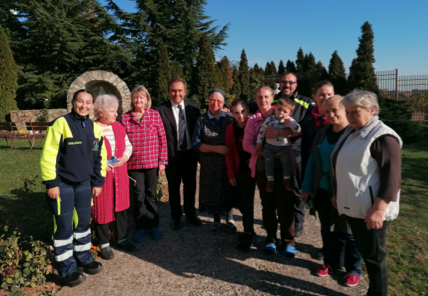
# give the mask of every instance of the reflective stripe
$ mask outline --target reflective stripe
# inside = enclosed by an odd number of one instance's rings
[[[63,240],[54,240],[54,247],[58,247],[65,246],[72,243],[73,241],[73,237],[72,235],[69,239]]]
[[[310,104],[302,100],[300,100],[296,98],[294,98],[294,101],[298,103],[307,109],[308,109]]]
[[[87,243],[89,244],[81,245],[75,245],[74,247],[74,251],[78,252],[87,251],[91,249],[91,243]]]
[[[58,215],[61,215],[61,199],[59,196],[57,199],[57,211]]]
[[[73,250],[70,250],[60,255],[56,255],[55,258],[55,260],[58,262],[64,261],[69,258],[73,256]]]
[[[91,234],[91,232],[89,228],[88,230],[82,233],[76,233],[76,231],[73,235],[75,239],[78,239],[83,238]]]

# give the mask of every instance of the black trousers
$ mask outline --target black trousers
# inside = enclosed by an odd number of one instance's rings
[[[94,222],[96,236],[97,236],[100,245],[104,244],[109,243],[110,239],[109,232],[111,228],[118,242],[119,242],[127,238],[127,209],[122,211],[114,213],[116,220],[106,224],[99,224]]]
[[[159,226],[159,216],[156,195],[158,176],[158,168],[154,168],[150,169],[145,169],[133,170],[127,171],[130,177],[136,180],[136,186],[133,186],[134,210],[134,217],[136,226],[136,230],[142,230],[140,229],[149,230]]]
[[[236,199],[236,204],[242,215],[243,222],[244,232],[247,233],[255,234],[254,227],[254,205],[255,183],[255,179],[251,177],[251,170],[239,170],[237,178],[237,186],[231,186],[234,198]]]
[[[282,170],[275,170],[275,183],[274,192],[270,193],[266,193],[266,182],[267,180],[265,171],[256,171],[256,182],[259,189],[262,205],[263,224],[267,232],[266,243],[278,243],[277,235],[278,221],[279,219],[280,227],[281,241],[286,246],[294,246],[295,229],[294,208],[294,196],[293,192],[287,191],[282,182]]]
[[[197,153],[192,149],[184,151],[177,151],[175,161],[170,162],[168,166],[166,166],[166,175],[168,183],[169,199],[171,210],[171,215],[172,219],[179,219],[183,214],[183,209],[186,216],[192,218],[196,217],[195,201],[196,185],[197,163]],[[181,207],[180,186],[183,182],[183,208]]]
[[[348,221],[352,231],[358,248],[361,253],[364,260],[369,278],[369,289],[367,295],[372,296],[388,296],[388,272],[386,264],[386,248],[385,244],[386,238],[386,231],[388,223],[384,221],[382,229],[368,229],[363,219],[354,218],[348,217]]]
[[[337,213],[334,213],[331,204],[331,196],[328,191],[320,188],[318,188],[314,200],[315,207],[319,215],[321,227],[321,235],[323,243],[324,264],[330,266],[334,270],[338,269],[340,265],[340,258],[343,247],[344,249],[344,265],[347,272],[359,276],[363,273],[360,267],[362,260],[362,256],[358,249],[352,234],[338,231],[332,231],[331,227],[339,218]]]
[[[292,178],[294,190],[293,192],[294,198],[293,197],[294,205],[294,211],[295,223],[303,226],[305,218],[305,204],[302,200],[301,197],[302,177],[304,174],[303,170],[302,172],[301,156],[294,151],[296,160],[296,175],[293,175]]]

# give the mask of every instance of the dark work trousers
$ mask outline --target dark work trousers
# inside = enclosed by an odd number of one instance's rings
[[[99,246],[110,242],[110,236],[109,232],[111,228],[112,229],[117,241],[120,242],[127,238],[127,209],[122,211],[114,213],[115,217],[115,221],[109,223],[103,224],[99,224],[94,222],[95,230],[97,237],[99,241]]]
[[[169,162],[165,170],[168,183],[169,199],[171,210],[171,215],[172,219],[179,219],[183,214],[183,210],[181,206],[180,189],[181,182],[183,185],[183,206],[185,215],[190,218],[195,218],[196,216],[195,202],[196,184],[197,162],[197,153],[192,149],[184,151],[178,151],[174,162]]]
[[[386,248],[385,244],[386,238],[386,231],[388,222],[384,221],[382,229],[367,229],[366,224],[363,219],[354,218],[348,217],[348,221],[355,238],[356,243],[361,253],[364,260],[369,278],[369,287],[367,295],[372,296],[388,296],[388,272],[386,264]]]
[[[293,175],[292,178],[294,190],[293,192],[294,196],[294,211],[295,223],[303,226],[305,217],[305,204],[302,200],[300,195],[301,193],[302,180],[302,176],[305,172],[302,172],[301,161],[301,156],[295,151],[294,150],[296,161],[296,175]]]
[[[77,270],[77,264],[81,266],[89,264],[94,260],[91,251],[91,233],[90,229],[91,207],[92,190],[91,185],[91,180],[71,185],[61,182],[59,186],[61,196],[57,199],[52,199],[48,197],[48,202],[51,210],[54,215],[54,236],[53,238],[55,258],[58,265],[58,276],[64,277]]]
[[[320,188],[318,188],[314,200],[315,207],[319,216],[321,227],[321,233],[323,244],[324,264],[330,266],[333,270],[337,270],[340,266],[340,258],[342,249],[344,246],[344,265],[347,272],[359,276],[363,273],[360,267],[362,261],[362,257],[358,249],[352,234],[332,230],[334,219],[338,219],[337,215],[332,214],[331,197],[328,191]]]
[[[134,210],[134,217],[136,226],[136,230],[151,230],[151,229],[159,226],[159,216],[156,195],[158,176],[158,168],[154,168],[150,169],[129,170],[128,173],[130,177],[136,180],[136,186],[133,186]]]
[[[274,192],[270,193],[266,193],[266,182],[267,180],[265,171],[256,171],[256,182],[259,189],[261,201],[262,201],[262,213],[264,226],[267,232],[266,243],[278,243],[277,235],[278,221],[279,219],[280,227],[280,231],[282,243],[286,246],[294,246],[295,229],[294,216],[294,196],[292,192],[286,190],[282,182],[282,170],[275,169],[275,183]]]
[[[247,233],[255,234],[254,227],[254,205],[255,183],[255,179],[251,177],[251,170],[239,170],[236,181],[238,186],[231,186],[234,198],[236,199],[237,205],[242,215],[243,222],[244,232]]]

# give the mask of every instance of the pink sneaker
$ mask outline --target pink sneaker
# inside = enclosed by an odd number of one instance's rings
[[[355,275],[348,273],[347,273],[344,278],[344,285],[348,286],[349,287],[353,287],[358,285],[360,278],[360,276]]]
[[[333,271],[329,265],[323,265],[323,266],[319,268],[316,272],[316,275],[321,277],[325,277],[325,276],[333,274]]]
[[[266,192],[270,193],[274,192],[275,185],[274,181],[269,181],[269,179],[266,183]]]

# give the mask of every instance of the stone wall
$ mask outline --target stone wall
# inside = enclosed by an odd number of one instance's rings
[[[40,121],[39,119],[42,115],[42,110],[13,110],[15,111],[10,111],[11,119],[11,121],[16,123],[19,130],[23,129],[27,129],[25,127],[25,122],[33,122]],[[48,111],[48,121],[51,121],[60,116],[67,114],[67,109],[51,109],[49,110]]]

